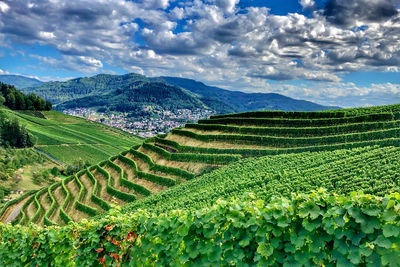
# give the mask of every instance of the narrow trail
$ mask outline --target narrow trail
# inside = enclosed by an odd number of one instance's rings
[[[36,147],[34,147],[34,150],[43,155],[47,157],[58,164],[64,166],[64,167],[68,165],[67,164],[55,158],[51,155],[41,150]]]
[[[29,196],[17,204],[11,212],[4,221],[4,223],[8,223],[13,221],[19,214],[21,210],[22,205],[25,203],[30,196]]]

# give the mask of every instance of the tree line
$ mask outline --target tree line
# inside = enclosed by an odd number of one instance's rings
[[[0,106],[3,105],[13,110],[26,110],[43,111],[47,111],[52,109],[52,104],[48,101],[47,101],[40,97],[32,93],[27,95],[23,94],[21,91],[17,90],[14,86],[6,84],[0,82]]]

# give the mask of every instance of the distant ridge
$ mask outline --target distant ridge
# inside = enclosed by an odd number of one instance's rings
[[[341,107],[324,106],[308,101],[295,99],[274,93],[246,93],[238,91],[232,91],[211,86],[208,86],[201,82],[190,79],[173,77],[160,77],[165,81],[170,84],[182,87],[207,99],[217,99],[233,107],[235,112],[253,111],[260,110],[271,110],[294,111],[317,111],[334,109],[338,109]]]
[[[82,107],[105,108],[123,100],[125,105],[130,106],[134,109],[139,106],[138,97],[126,97],[127,94],[136,94],[144,90],[133,90],[146,84],[146,88],[145,92],[152,95],[151,102],[148,98],[144,98],[147,102],[141,104],[163,104],[164,97],[168,96],[169,105],[173,100],[184,105],[194,102],[201,103],[201,105],[214,111],[219,114],[237,112],[261,110],[304,111],[319,111],[333,109],[337,109],[340,107],[324,106],[308,101],[295,99],[278,94],[272,93],[247,93],[227,90],[216,87],[208,86],[203,83],[194,80],[174,77],[147,77],[139,74],[131,73],[130,74],[120,75],[101,74],[90,77],[77,78],[63,82],[50,82],[41,84],[37,86],[24,88],[23,90],[26,94],[32,92],[41,96],[55,104],[58,109],[69,107]],[[169,90],[176,93],[172,95],[164,90]],[[196,98],[196,101],[192,99],[188,102],[184,102],[190,98]],[[179,91],[177,87],[181,88],[185,93]],[[183,100],[178,98],[183,96]],[[200,106],[196,104],[196,108]]]
[[[16,88],[21,89],[27,87],[32,87],[41,85],[43,82],[37,79],[27,77],[18,75],[0,75],[0,82],[6,83],[7,84],[14,85]]]

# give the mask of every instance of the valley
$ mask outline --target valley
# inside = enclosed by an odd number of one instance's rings
[[[210,110],[204,109],[178,109],[174,111],[164,110],[166,111],[156,110],[152,110],[152,116],[133,116],[129,113],[119,112],[99,112],[94,109],[84,108],[77,108],[75,109],[69,109],[61,111],[65,114],[78,117],[85,118],[86,120],[99,122],[112,127],[121,129],[134,135],[146,138],[169,132],[174,128],[182,126],[188,122],[195,122],[200,119],[205,119],[214,113]]]

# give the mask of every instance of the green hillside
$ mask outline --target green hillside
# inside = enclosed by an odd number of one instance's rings
[[[80,108],[98,108],[108,109],[112,111],[141,113],[144,108],[150,105],[163,110],[169,110],[173,111],[177,109],[200,109],[205,108],[205,105],[194,95],[189,92],[177,87],[155,82],[139,82],[134,85],[130,85],[103,95],[99,95],[89,96],[68,101],[62,103],[57,106],[57,109],[62,110],[79,107]]]
[[[93,164],[140,143],[141,139],[132,135],[96,122],[90,122],[83,119],[70,116],[54,111],[14,111],[2,108],[0,112],[4,113],[11,118],[17,118],[36,139],[35,149],[45,153],[57,160],[67,164],[72,164],[80,160],[87,161]]]
[[[338,107],[323,106],[309,101],[299,100],[273,93],[248,93],[226,90],[216,87],[209,86],[193,80],[173,77],[148,77],[138,74],[131,73],[123,75],[115,75],[103,74],[73,79],[63,82],[47,82],[38,86],[23,88],[23,92],[37,94],[53,103],[59,111],[65,108],[88,107],[107,107],[114,108],[121,104],[125,111],[135,112],[138,106],[147,104],[164,105],[163,100],[168,99],[174,105],[179,106],[193,104],[198,105],[200,103],[219,114],[265,109],[272,110],[283,110],[290,111],[294,110],[311,111],[333,109]],[[136,97],[131,96],[136,92]],[[145,95],[142,99],[141,94]]]
[[[40,241],[43,246],[55,246],[69,251],[78,265],[92,265],[96,261],[119,264],[121,259],[130,260],[135,265],[163,265],[173,261],[180,265],[240,265],[296,263],[312,266],[395,265],[400,262],[400,176],[399,172],[400,140],[400,105],[321,112],[289,112],[267,111],[215,116],[174,130],[169,134],[148,139],[143,143],[79,172],[75,175],[35,192],[31,192],[6,206],[2,213],[8,213],[20,205],[21,211],[12,224],[62,225],[95,216],[96,220],[83,221],[79,224],[41,230],[47,238],[57,233],[61,241]],[[0,251],[10,251],[11,247],[7,240],[16,238],[25,242],[37,242],[31,235],[21,238],[19,232],[22,228],[8,228],[0,232],[5,238],[0,245]],[[26,263],[46,264],[46,260],[66,260],[45,252],[42,258],[26,259]],[[251,193],[254,201],[237,201],[230,198],[242,199],[244,193]],[[36,246],[20,254],[39,253],[44,249],[35,250]],[[112,208],[114,202],[123,207],[120,211]],[[354,194],[355,190],[372,195]],[[29,231],[35,232],[36,227],[30,226]],[[229,202],[216,201],[222,198]],[[322,187],[325,191],[315,192]]]

